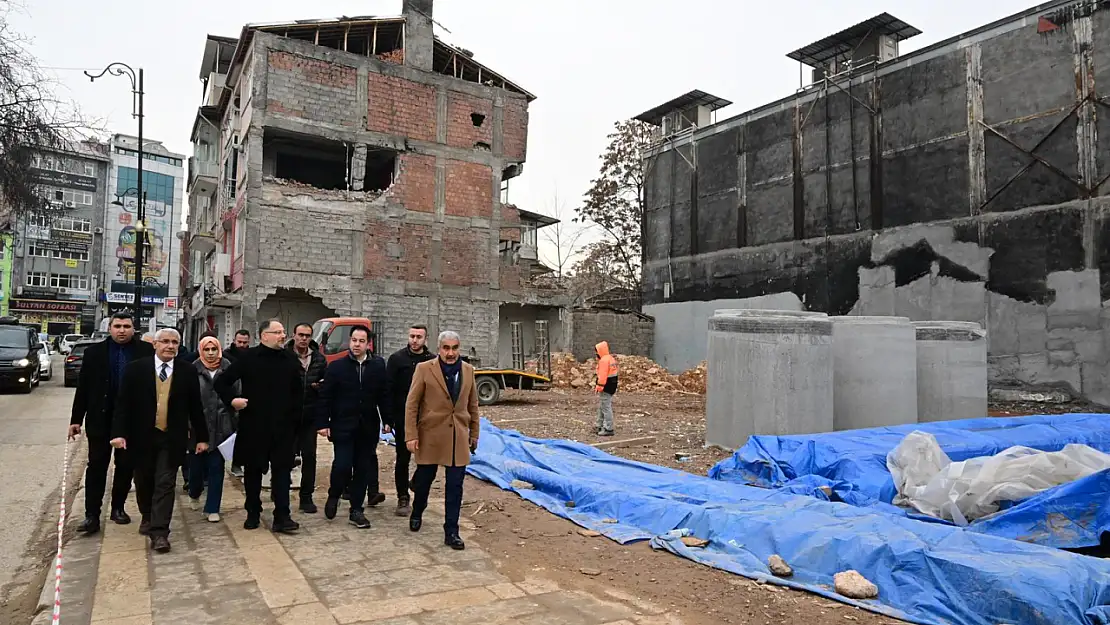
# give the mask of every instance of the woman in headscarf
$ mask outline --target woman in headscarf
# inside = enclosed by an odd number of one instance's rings
[[[189,472],[194,477],[189,484],[189,494],[192,500],[192,509],[200,509],[200,495],[205,485],[200,476],[206,475],[208,492],[203,510],[209,522],[219,522],[224,476],[224,458],[217,446],[226,441],[237,429],[237,414],[226,405],[214,391],[214,380],[232,364],[222,357],[222,347],[218,339],[213,336],[205,336],[199,342],[199,358],[193,363],[199,375],[205,415],[209,433],[209,451],[193,456]]]

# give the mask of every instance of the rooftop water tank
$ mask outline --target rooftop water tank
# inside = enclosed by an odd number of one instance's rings
[[[730,449],[741,447],[754,434],[780,435],[814,433],[831,431],[833,426],[832,323],[824,313],[803,314],[795,311],[750,310],[718,310],[708,322],[707,443]]]
[[[988,399],[987,345],[986,333],[979,323],[958,321],[925,321],[913,323],[916,334],[918,421],[923,422],[943,421],[987,417]]]
[[[832,318],[833,329],[834,377],[834,421],[836,430],[843,430],[917,423],[917,359],[914,327],[907,318],[886,316],[838,316]]]

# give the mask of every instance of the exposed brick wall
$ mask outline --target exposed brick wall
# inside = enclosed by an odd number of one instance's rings
[[[358,125],[357,70],[353,67],[270,49],[268,53],[267,92],[266,108],[268,112],[317,121],[353,126]]]
[[[449,160],[447,164],[446,181],[446,214],[467,217],[492,217],[493,181],[491,168],[481,164],[455,160]]]
[[[366,224],[364,229],[365,235],[363,265],[365,278],[378,279],[384,278],[395,279],[404,274],[405,259],[396,253],[401,230],[399,222],[373,221]]]
[[[628,312],[613,311],[608,309],[575,309],[572,313],[573,334],[572,351],[576,359],[580,361],[594,357],[594,346],[601,341],[607,341],[613,354],[650,356],[654,338],[654,320],[650,317]]]
[[[433,142],[436,138],[436,95],[434,86],[425,85],[400,78],[371,72],[368,77],[368,113],[367,126],[368,130],[403,136],[419,140]]]
[[[399,156],[399,174],[390,190],[389,195],[405,206],[408,210],[433,213],[435,209],[435,157],[411,153],[404,153]]]
[[[523,161],[526,157],[527,145],[527,132],[528,120],[527,101],[521,98],[506,98],[503,111],[503,152],[506,158]]]
[[[492,101],[453,91],[448,91],[448,97],[447,142],[450,146],[473,150],[478,142],[484,143],[487,147],[492,146],[493,126]],[[471,114],[477,114],[482,116],[481,125],[476,127]]]
[[[467,228],[446,228],[443,234],[441,283],[459,286],[467,286],[488,284],[491,258],[487,231]]]
[[[321,274],[350,273],[352,267],[350,226],[343,218],[325,218],[323,214],[265,204],[252,205],[252,214],[257,216],[260,227],[258,244],[260,269],[287,270]]]
[[[497,364],[498,303],[445,298],[441,301],[439,331],[452,330],[460,333],[462,352],[467,355],[471,347],[475,348],[485,364]]]
[[[515,206],[511,204],[502,204],[500,209],[502,226],[499,237],[500,241],[520,241],[520,232],[519,228],[513,227],[520,224],[519,212]]]
[[[400,243],[403,253],[404,279],[408,281],[421,282],[427,282],[431,280],[432,274],[431,260],[432,228],[426,225],[408,224],[400,231]]]

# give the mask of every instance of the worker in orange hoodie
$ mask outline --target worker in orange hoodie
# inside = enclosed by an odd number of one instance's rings
[[[615,357],[610,354],[610,349],[607,342],[603,341],[594,346],[598,359],[595,392],[599,394],[599,403],[597,423],[597,436],[614,436],[614,420],[612,404],[618,385],[619,366]]]

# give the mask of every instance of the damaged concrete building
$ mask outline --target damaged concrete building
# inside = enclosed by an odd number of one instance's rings
[[[647,112],[639,118],[661,126],[660,139],[649,159],[644,249],[643,310],[657,319],[654,355],[671,370],[683,370],[704,358],[706,320],[715,309],[741,307],[809,309],[840,315],[902,315],[917,320],[946,319],[982,322],[989,331],[991,381],[996,385],[1065,385],[1101,403],[1110,403],[1110,321],[1106,304],[1110,297],[1110,197],[1110,106],[1102,92],[1110,91],[1110,3],[1103,0],[1067,0],[1048,3],[903,56],[898,43],[921,32],[886,13],[787,55],[812,69],[813,82],[787,98],[714,124],[709,116],[723,101],[700,91]]]
[[[190,331],[193,336],[210,328],[229,341],[235,330],[273,316],[290,323],[332,316],[364,316],[372,319],[384,350],[403,346],[409,323],[427,323],[431,331],[456,329],[485,365],[513,358],[508,322],[546,320],[554,350],[565,345],[562,296],[532,287],[531,278],[547,270],[537,259],[537,230],[556,221],[506,203],[508,181],[521,173],[527,149],[528,106],[535,96],[474,59],[469,51],[451,46],[432,35],[432,0],[404,0],[403,15],[246,25],[238,39],[209,36],[201,69],[204,95],[193,132],[194,158],[190,160]]]

